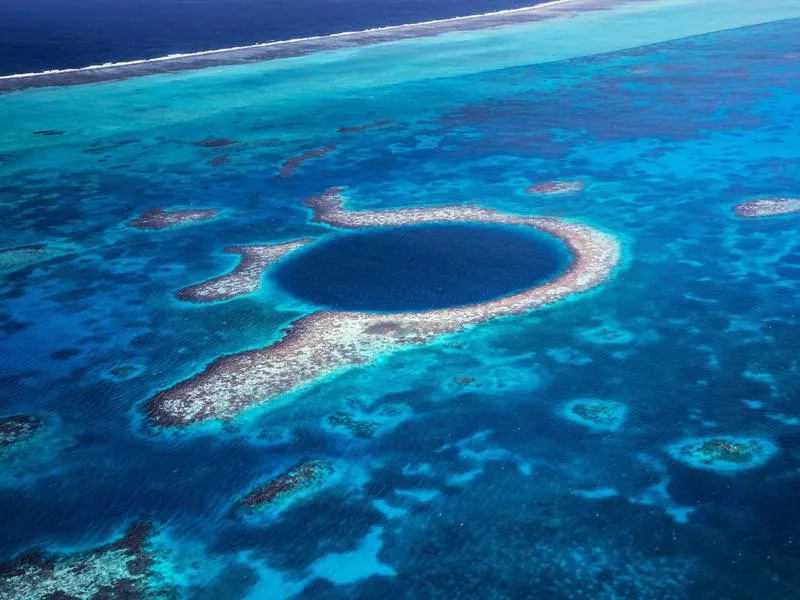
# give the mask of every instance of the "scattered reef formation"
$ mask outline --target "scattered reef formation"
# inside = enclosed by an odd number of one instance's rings
[[[279,172],[280,176],[285,178],[293,176],[295,171],[305,162],[311,159],[319,158],[335,150],[336,146],[334,145],[328,145],[323,147],[307,151],[297,156],[289,158],[283,163]]]
[[[359,126],[349,126],[351,127],[344,126],[339,128],[337,132],[345,134],[352,133],[359,133],[369,129],[384,127],[391,125],[394,123],[393,121],[383,120]]]
[[[343,429],[349,431],[354,437],[364,439],[372,438],[377,432],[379,428],[379,423],[366,419],[358,419],[352,413],[345,411],[339,411],[327,417],[327,425],[333,429]]]
[[[667,447],[668,454],[673,458],[693,468],[708,470],[724,473],[729,473],[756,468],[765,464],[779,452],[779,447],[769,440],[752,437],[728,436],[707,436],[681,440]]]
[[[168,591],[151,589],[147,580],[154,562],[154,557],[147,546],[154,527],[148,522],[140,522],[132,526],[119,540],[91,550],[67,554],[36,552],[27,553],[12,561],[0,565],[0,597],[10,600],[61,600],[115,598],[145,599],[170,598]]]
[[[571,252],[573,260],[564,272],[547,282],[512,295],[477,304],[428,311],[390,314],[380,313],[325,311],[315,312],[294,322],[279,341],[267,347],[222,357],[214,361],[203,371],[157,394],[147,402],[145,408],[152,423],[159,425],[184,426],[210,419],[229,419],[248,408],[301,388],[342,369],[371,362],[378,356],[408,345],[425,343],[443,334],[457,331],[498,317],[521,314],[595,288],[608,279],[620,260],[620,244],[614,237],[587,225],[558,219],[518,216],[472,205],[465,205],[354,212],[343,208],[340,188],[334,188],[305,202],[313,211],[315,221],[346,229],[444,222],[463,222],[518,225],[527,226],[559,238]]]
[[[218,167],[226,165],[230,162],[230,157],[227,155],[222,155],[214,158],[209,161],[209,165],[214,167]]]
[[[577,194],[583,191],[585,187],[584,181],[579,180],[553,180],[530,185],[525,189],[528,193],[536,195],[556,195]]]
[[[792,214],[800,212],[800,198],[780,197],[768,197],[741,202],[734,207],[734,214],[739,217],[746,218],[753,218],[777,216]]]
[[[169,211],[163,208],[159,207],[150,210],[144,213],[130,222],[130,226],[140,229],[155,230],[180,226],[192,223],[202,222],[216,217],[220,212],[215,209],[199,209],[177,210]]]
[[[618,327],[609,325],[605,325],[582,331],[582,337],[593,343],[601,345],[623,345],[631,343],[635,337],[633,333]]]
[[[301,496],[306,496],[323,487],[334,472],[333,467],[327,462],[320,460],[304,460],[265,483],[256,487],[236,503],[235,512],[242,515],[250,515],[271,507],[280,508],[284,507]]]
[[[0,249],[0,274],[10,273],[19,270],[63,253],[66,249],[45,245],[47,244],[36,244],[3,249]]]
[[[260,287],[262,274],[269,266],[290,252],[312,241],[312,237],[279,244],[244,246],[230,246],[225,248],[225,253],[238,254],[242,257],[239,265],[229,273],[189,287],[181,289],[176,295],[178,299],[190,302],[200,303],[227,300],[254,292]]]
[[[370,439],[386,431],[390,430],[409,416],[411,412],[410,408],[404,404],[386,404],[375,410],[370,410],[365,406],[357,402],[353,402],[349,405],[351,410],[341,410],[326,417],[324,426],[330,430],[339,433],[344,433],[358,439]]]
[[[38,417],[26,415],[15,415],[12,416],[0,418],[0,454],[4,450],[30,439],[36,435],[41,429],[44,423],[42,419]]]
[[[568,419],[597,431],[615,431],[622,425],[626,417],[628,410],[626,405],[620,402],[594,399],[581,399],[568,402],[563,409],[563,415]]]
[[[135,364],[121,364],[113,367],[106,372],[103,376],[104,379],[117,382],[127,381],[135,378],[144,373],[145,367],[142,365],[133,363]]]

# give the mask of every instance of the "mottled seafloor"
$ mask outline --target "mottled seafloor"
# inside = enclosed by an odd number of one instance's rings
[[[552,45],[554,63],[541,48],[496,57],[470,33],[450,48],[450,66],[417,78],[394,60],[383,82],[378,67],[392,45],[253,65],[0,96],[0,219],[3,249],[44,243],[53,250],[0,275],[0,417],[24,414],[43,419],[40,431],[0,454],[0,558],[7,561],[32,548],[68,553],[107,544],[140,519],[153,522],[153,564],[144,588],[191,599],[354,598],[453,599],[586,598],[800,599],[800,463],[799,348],[800,216],[740,220],[731,208],[750,197],[800,196],[800,19],[794,18],[600,54]],[[230,271],[238,260],[223,247],[315,237],[329,230],[311,221],[302,199],[344,184],[351,209],[478,202],[501,211],[581,220],[622,239],[624,263],[596,290],[523,316],[499,319],[345,372],[230,421],[172,430],[149,426],[142,408],[152,395],[196,373],[217,356],[270,345],[289,323],[312,309],[269,283],[248,296],[213,305],[178,301],[177,290]],[[673,443],[701,437],[763,440],[778,450],[751,470],[719,472],[675,460]],[[304,459],[323,461],[332,469],[325,485],[244,519],[233,507],[245,494]],[[157,232],[128,227],[130,220],[156,206],[221,210],[215,219]],[[710,17],[689,1],[653,17],[666,32],[697,20],[726,27],[724,6]],[[565,417],[575,400],[605,400],[625,418],[603,428]],[[555,179],[584,181],[582,193],[548,196],[526,193],[528,185]],[[574,46],[582,28],[614,15],[542,24]],[[279,176],[284,160],[330,144],[337,148]],[[769,0],[759,7],[773,18],[800,16],[790,3]],[[359,131],[337,130],[384,121],[391,123]]]

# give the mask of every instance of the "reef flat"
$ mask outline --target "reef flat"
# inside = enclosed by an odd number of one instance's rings
[[[0,596],[9,600],[96,599],[103,598],[170,598],[166,590],[149,590],[148,579],[155,558],[148,549],[148,542],[153,530],[152,523],[142,522],[134,525],[119,540],[91,550],[72,554],[59,554],[36,552],[27,553],[16,559],[0,565]]]
[[[169,210],[159,207],[150,210],[144,213],[130,222],[130,226],[138,229],[155,230],[170,228],[206,221],[218,216],[219,211],[215,209],[203,209]]]
[[[154,396],[145,406],[152,423],[160,425],[183,426],[210,419],[229,419],[251,406],[263,403],[312,383],[340,369],[370,362],[376,357],[405,345],[426,343],[438,336],[499,317],[520,314],[592,289],[607,280],[620,259],[620,244],[613,236],[586,225],[552,218],[524,217],[470,205],[354,212],[343,209],[342,188],[332,188],[323,194],[308,199],[306,203],[313,211],[313,220],[340,228],[352,229],[443,222],[470,222],[528,226],[562,240],[573,254],[573,261],[563,274],[541,285],[513,295],[474,305],[422,312],[389,314],[325,311],[313,313],[293,323],[280,341],[268,347],[219,358],[200,373]]]
[[[231,299],[254,292],[260,287],[260,283],[264,270],[288,253],[311,242],[313,238],[305,238],[298,240],[279,244],[244,246],[230,246],[225,248],[225,252],[231,254],[238,254],[242,257],[238,266],[229,273],[179,290],[176,295],[178,299],[194,303],[213,302]]]
[[[734,214],[739,217],[748,218],[756,218],[787,215],[800,212],[800,198],[780,197],[770,197],[750,200],[737,204],[734,208]]]

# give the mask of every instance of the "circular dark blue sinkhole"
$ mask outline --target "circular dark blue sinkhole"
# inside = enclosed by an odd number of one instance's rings
[[[471,224],[433,224],[398,227],[384,227],[334,234],[291,254],[274,267],[271,276],[281,287],[295,296],[326,308],[350,311],[386,312],[419,311],[472,304],[510,295],[552,279],[567,268],[573,257],[560,239],[524,226]]]

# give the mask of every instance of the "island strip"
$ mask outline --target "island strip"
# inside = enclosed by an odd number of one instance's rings
[[[237,267],[229,273],[179,290],[176,295],[179,300],[197,303],[213,302],[227,300],[251,293],[259,289],[263,272],[272,264],[288,253],[311,242],[314,238],[304,238],[295,241],[271,245],[231,246],[225,248],[225,253],[240,254],[241,260]]]

